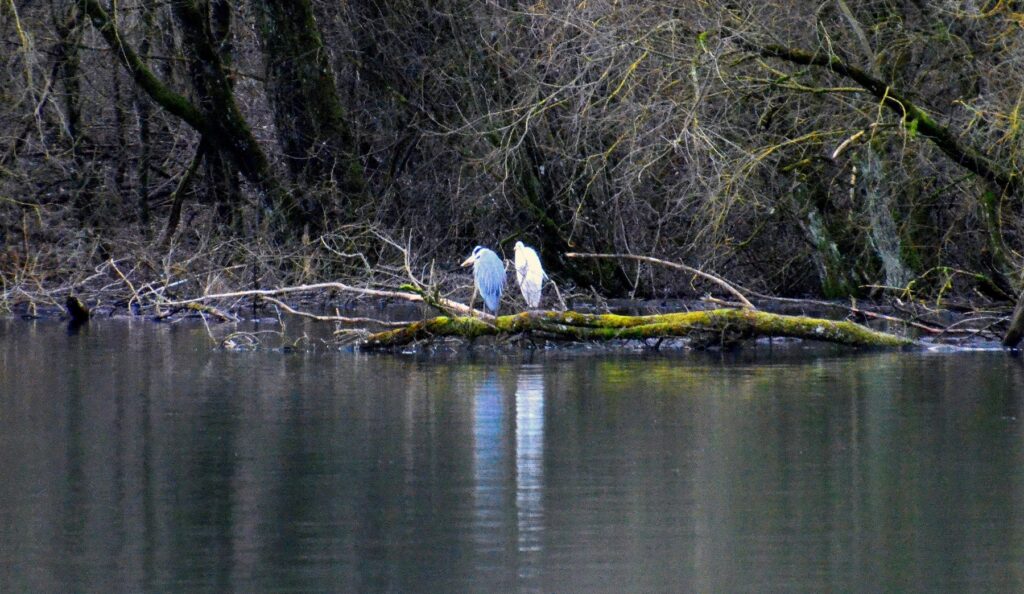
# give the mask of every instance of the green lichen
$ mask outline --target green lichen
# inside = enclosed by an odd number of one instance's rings
[[[730,344],[738,340],[756,337],[791,337],[865,347],[899,347],[911,345],[912,341],[904,337],[873,330],[852,322],[797,316],[787,316],[751,310],[720,309],[707,311],[681,312],[642,316],[626,316],[614,314],[588,314],[576,312],[525,312],[486,320],[474,317],[438,317],[413,323],[401,328],[373,334],[362,343],[362,348],[369,350],[402,346],[418,340],[428,340],[440,337],[459,337],[472,340],[482,336],[509,335],[534,332],[546,338],[570,341],[642,340],[674,337],[717,336],[719,344]]]

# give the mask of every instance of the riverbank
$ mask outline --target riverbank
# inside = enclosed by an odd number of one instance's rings
[[[309,293],[294,295],[278,304],[259,299],[232,299],[228,306],[162,307],[157,303],[114,302],[98,303],[82,300],[90,308],[90,324],[102,324],[107,320],[135,320],[158,324],[198,323],[207,329],[213,346],[228,349],[319,349],[350,348],[371,332],[431,318],[437,311],[425,304],[405,302],[387,298],[353,299],[341,296]],[[855,322],[871,329],[911,339],[922,348],[969,349],[997,349],[1011,312],[1010,308],[969,309],[964,307],[938,309],[920,304],[807,300],[775,298],[754,300],[758,312]],[[586,314],[614,314],[622,316],[649,316],[669,313],[709,311],[723,307],[721,300],[710,298],[702,300],[586,300],[572,297],[566,304],[571,310]],[[16,304],[6,316],[8,320],[64,321],[79,327],[65,307],[52,301]],[[723,347],[670,337],[666,340],[615,340],[589,345],[603,351]],[[515,336],[480,340],[476,343],[493,349],[550,347],[572,349],[574,341],[547,342],[543,336]],[[463,341],[441,340],[402,346],[400,350],[422,352],[458,350]],[[784,344],[798,339],[744,340],[748,348],[758,343]],[[303,333],[295,336],[287,328],[301,325]],[[309,328],[318,328],[316,339],[310,338]],[[358,327],[338,320],[360,320]]]

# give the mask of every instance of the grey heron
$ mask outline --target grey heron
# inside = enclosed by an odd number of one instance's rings
[[[481,246],[476,246],[471,255],[461,264],[462,268],[473,264],[475,286],[475,290],[481,294],[486,308],[492,313],[497,313],[500,305],[500,300],[506,281],[506,276],[504,264],[494,251]]]
[[[515,257],[515,265],[517,280],[524,298],[528,306],[533,309],[537,308],[540,302],[543,283],[547,276],[542,266],[537,252],[532,248],[525,246],[522,241],[517,241],[514,247]]]

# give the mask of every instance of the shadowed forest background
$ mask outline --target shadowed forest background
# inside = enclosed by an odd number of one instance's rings
[[[4,304],[92,282],[105,261],[134,280],[188,279],[206,288],[274,285],[325,279],[398,277],[405,248],[413,270],[441,273],[482,243],[508,256],[516,239],[536,246],[553,276],[565,285],[616,296],[686,296],[702,290],[691,278],[631,262],[565,260],[565,251],[643,254],[703,267],[753,290],[780,295],[939,297],[1009,299],[1021,289],[1024,62],[1024,1],[872,0],[689,2],[320,0],[0,1],[0,278]]]

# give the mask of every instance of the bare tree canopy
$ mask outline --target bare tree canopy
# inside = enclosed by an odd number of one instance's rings
[[[636,259],[568,259],[567,252],[615,253],[688,262],[760,292],[786,296],[1013,299],[1021,290],[1024,63],[1024,18],[1013,2],[824,1],[646,2],[369,1],[175,0],[170,2],[61,0],[46,3],[0,0],[0,32],[8,58],[0,68],[0,269],[4,287],[71,284],[111,257],[131,257],[152,267],[245,269],[235,284],[330,280],[380,265],[360,237],[370,228],[415,242],[418,267],[451,263],[479,243],[509,254],[516,239],[538,247],[551,273],[569,285],[620,295],[662,297],[691,295],[695,281]]]

